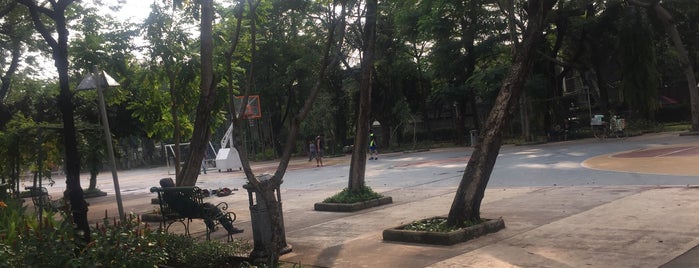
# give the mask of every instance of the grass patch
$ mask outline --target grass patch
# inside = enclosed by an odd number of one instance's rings
[[[691,130],[691,123],[686,123],[679,122],[675,123],[671,123],[665,124],[663,126],[663,131],[669,131],[673,132],[678,131],[687,131]]]
[[[485,221],[484,220],[472,221],[465,221],[463,227],[447,226],[447,218],[437,217],[439,218],[434,218],[426,219],[415,221],[408,225],[403,228],[405,230],[419,231],[430,232],[450,232],[458,230],[467,227],[479,224]]]
[[[359,191],[355,192],[350,191],[348,188],[343,189],[342,191],[324,200],[323,203],[337,203],[348,204],[366,201],[383,197],[382,195],[375,192],[368,186],[363,186]]]

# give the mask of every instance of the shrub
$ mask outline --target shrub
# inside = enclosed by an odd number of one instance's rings
[[[340,193],[338,193],[333,196],[328,198],[323,201],[325,203],[342,203],[347,204],[361,202],[365,201],[380,198],[384,196],[375,192],[368,186],[363,186],[360,190],[361,191],[353,192],[347,188],[343,189]]]
[[[25,209],[17,201],[9,201],[4,205],[0,205],[0,260],[0,267],[155,267],[159,265],[167,265],[175,267],[220,267],[230,263],[232,256],[240,256],[249,252],[251,247],[248,243],[238,240],[228,243],[217,241],[197,241],[185,236],[165,233],[159,230],[152,230],[137,217],[131,214],[125,222],[105,219],[102,224],[96,224],[92,231],[92,241],[88,244],[84,244],[69,222],[63,220],[50,213],[45,213],[40,225],[34,215],[25,215]]]

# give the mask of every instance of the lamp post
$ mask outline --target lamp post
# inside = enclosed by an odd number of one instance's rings
[[[93,73],[82,80],[78,86],[77,90],[91,89],[95,89],[97,90],[101,114],[101,119],[104,131],[106,143],[107,143],[107,153],[109,157],[115,192],[119,215],[121,220],[125,220],[117,172],[109,124],[107,117],[106,108],[102,87],[112,87],[119,86],[118,82],[117,82],[105,72],[99,72],[98,66],[94,66]]]

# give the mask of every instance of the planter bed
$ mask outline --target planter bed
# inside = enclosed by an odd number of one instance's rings
[[[350,203],[315,203],[314,208],[317,211],[347,212],[352,212],[383,205],[392,203],[392,197],[382,197],[380,198],[374,199],[362,202]]]
[[[491,233],[493,233],[505,228],[504,221],[500,218],[498,219],[486,219],[482,223],[457,230],[449,232],[435,232],[421,231],[405,230],[404,228],[410,224],[407,224],[392,228],[383,231],[383,240],[389,241],[426,244],[441,245],[451,245],[463,242]],[[434,217],[438,219],[442,217]]]

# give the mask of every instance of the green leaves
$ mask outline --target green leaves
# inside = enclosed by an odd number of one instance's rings
[[[467,227],[479,224],[483,222],[483,220],[475,221],[467,221],[463,223],[463,226],[451,226],[447,225],[447,218],[439,217],[432,218],[415,221],[409,224],[402,229],[407,230],[430,232],[449,232],[461,229]]]
[[[366,201],[383,197],[383,196],[375,192],[368,186],[361,187],[356,193],[347,188],[333,196],[325,199],[323,202],[326,203],[339,203],[348,204]]]

